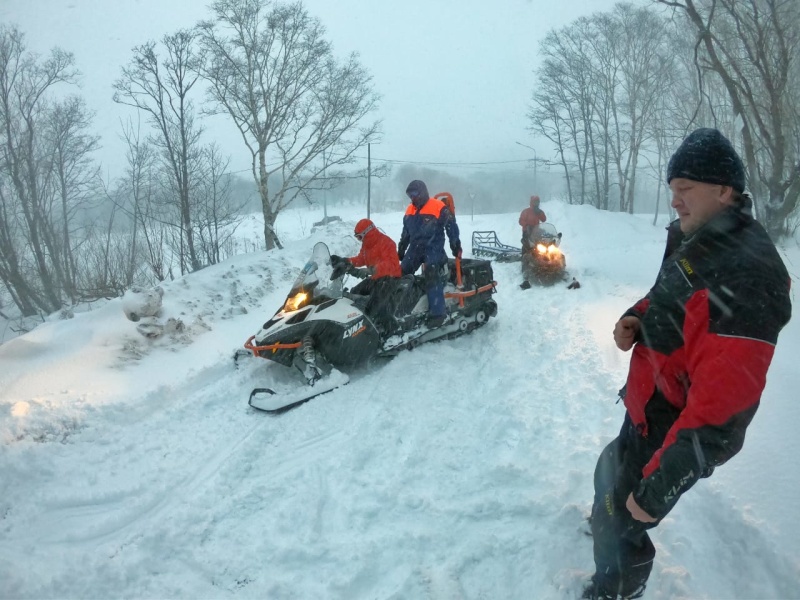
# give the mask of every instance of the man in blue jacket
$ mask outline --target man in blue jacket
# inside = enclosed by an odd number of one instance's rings
[[[444,249],[445,231],[450,243],[450,247],[454,257],[460,256],[462,251],[459,236],[459,230],[454,216],[442,201],[430,197],[426,185],[421,180],[413,180],[405,191],[411,202],[407,208],[403,221],[403,228],[398,248],[398,256],[401,261],[401,268],[403,275],[414,273],[420,266],[424,264],[424,276],[429,305],[428,327],[434,328],[442,325],[447,320],[447,315],[444,297],[444,282],[447,276],[447,257]]]

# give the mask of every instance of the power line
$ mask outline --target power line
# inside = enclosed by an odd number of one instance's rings
[[[499,161],[461,162],[443,162],[421,161],[414,161],[398,159],[388,159],[374,158],[373,156],[372,160],[377,161],[400,164],[428,165],[433,166],[481,166],[506,164],[525,163],[530,162],[530,159]]]
[[[371,157],[371,160],[391,164],[403,164],[424,166],[457,167],[469,167],[492,166],[515,164],[521,164],[533,162],[533,159],[525,159],[498,161],[466,161],[452,162],[430,161],[415,161],[402,159],[382,158]],[[229,171],[225,174],[236,174],[246,172],[251,172],[253,168],[246,168],[234,171]],[[352,158],[363,160],[367,160],[367,157],[363,156],[353,155]],[[542,158],[541,162],[545,162]]]

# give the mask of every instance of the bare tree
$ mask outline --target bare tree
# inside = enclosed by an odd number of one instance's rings
[[[553,143],[559,158],[558,163],[563,168],[568,194],[568,201],[572,204],[573,197],[569,161],[570,163],[568,140],[563,128],[562,104],[558,90],[558,79],[549,77],[543,72],[540,81],[540,85],[534,96],[532,106],[528,112],[528,116],[531,124],[529,128],[532,133],[542,135]]]
[[[213,144],[202,150],[202,170],[198,178],[198,234],[200,249],[208,264],[215,264],[226,258],[224,250],[232,238],[241,219],[242,210],[246,203],[246,198],[234,202],[231,196],[231,176],[226,172],[231,159],[222,157],[219,147]]]
[[[361,126],[362,121],[376,108],[377,98],[371,88],[371,78],[353,54],[341,65],[334,59],[330,45],[324,38],[324,28],[318,20],[309,16],[301,3],[281,4],[265,0],[218,0],[211,5],[216,20],[198,24],[203,46],[209,54],[204,73],[210,84],[210,96],[216,109],[229,115],[237,127],[252,158],[252,173],[260,194],[266,248],[282,247],[274,225],[279,213],[297,197],[322,184],[326,168],[352,163],[357,150],[377,138],[379,127],[378,121]],[[277,180],[275,191],[269,185]],[[325,152],[326,160],[319,160]]]
[[[590,63],[591,59],[585,51],[586,39],[584,28],[589,24],[588,19],[581,19],[570,26],[548,34],[540,45],[540,54],[546,58],[538,71],[539,85],[533,101],[535,108],[529,115],[532,120],[557,118],[563,134],[559,136],[559,142],[564,142],[565,147],[559,147],[559,157],[567,182],[569,200],[572,204],[571,166],[576,165],[579,177],[579,203],[584,204],[586,200],[587,161],[593,154],[594,85]],[[548,107],[552,104],[560,109],[554,113]],[[573,162],[567,154],[567,150],[577,159]],[[543,123],[535,123],[541,132]]]
[[[662,83],[674,67],[666,48],[667,36],[662,19],[652,11],[627,4],[618,4],[611,14],[600,13],[578,20],[566,27],[548,34],[541,44],[540,53],[546,58],[538,72],[539,78],[531,117],[534,127],[552,140],[557,140],[556,148],[565,172],[570,199],[572,195],[571,173],[574,169],[579,177],[578,192],[582,204],[585,200],[589,180],[593,182],[593,201],[598,207],[609,208],[610,189],[609,164],[615,167],[621,210],[633,212],[637,171],[640,155],[648,142],[649,126],[655,118],[658,100],[663,93]],[[553,129],[547,134],[548,121]]]
[[[54,241],[50,244],[55,267],[60,276],[62,289],[74,302],[80,295],[77,283],[77,272],[76,253],[81,243],[80,237],[74,236],[79,211],[87,206],[92,198],[96,196],[99,179],[99,168],[90,155],[99,148],[99,137],[87,133],[93,116],[87,109],[83,98],[74,96],[55,104],[46,122],[46,136],[53,153],[52,162],[53,171],[52,190],[55,205],[52,220],[53,226],[61,229],[51,231],[49,237]]]
[[[762,219],[772,233],[784,233],[788,216],[794,211],[800,199],[800,157],[798,147],[800,101],[797,62],[800,58],[800,4],[794,0],[653,0],[659,4],[672,7],[687,19],[697,32],[702,51],[697,58],[698,67],[704,72],[713,72],[721,79],[728,93],[734,114],[741,122],[741,139],[751,187],[755,192],[756,201],[766,194]]]
[[[127,145],[126,156],[127,164],[124,177],[120,182],[116,197],[120,199],[115,203],[121,206],[130,219],[131,244],[128,252],[127,285],[132,284],[136,278],[136,270],[139,264],[145,264],[156,281],[163,281],[167,278],[168,268],[165,246],[165,230],[169,225],[165,222],[168,217],[164,208],[157,203],[156,196],[159,183],[156,152],[155,148],[142,138],[139,127],[129,121],[123,128],[123,138]]]
[[[629,4],[618,4],[613,11],[614,28],[611,32],[619,54],[619,81],[620,99],[617,105],[621,110],[624,120],[624,134],[616,138],[622,146],[615,149],[619,177],[621,209],[633,214],[638,162],[642,146],[646,141],[647,131],[656,114],[657,100],[663,92],[663,81],[667,79],[673,68],[671,57],[666,51],[667,47],[668,33],[661,18],[646,8],[636,8]],[[623,148],[625,157],[623,166]]]
[[[55,48],[43,62],[26,51],[23,36],[16,28],[0,25],[0,155],[0,198],[2,202],[0,243],[3,247],[0,276],[24,316],[34,315],[38,309],[49,313],[62,307],[62,295],[58,273],[60,265],[51,212],[53,195],[47,192],[53,175],[53,142],[45,134],[47,121],[53,110],[46,98],[52,88],[62,83],[73,83],[76,75],[71,54]]]
[[[202,128],[195,123],[194,109],[190,96],[199,78],[199,72],[202,56],[195,45],[196,34],[192,31],[182,30],[161,40],[166,55],[162,58],[157,54],[155,41],[134,48],[134,56],[130,64],[122,70],[123,76],[114,83],[115,93],[113,97],[115,102],[132,106],[148,115],[150,122],[158,133],[153,139],[153,143],[161,149],[164,167],[170,178],[170,187],[174,189],[181,233],[180,247],[185,243],[186,257],[181,256],[181,265],[188,264],[189,270],[197,270],[202,266],[195,245],[193,219],[192,184],[191,176],[200,152],[199,143]]]

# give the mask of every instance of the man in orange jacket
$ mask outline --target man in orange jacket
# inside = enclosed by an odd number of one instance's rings
[[[391,277],[396,278],[401,276],[401,270],[395,243],[391,238],[379,230],[370,219],[360,219],[354,229],[354,235],[361,243],[360,251],[355,257],[343,258],[335,255],[331,255],[331,263],[334,268],[340,264],[346,263],[345,270],[355,276],[362,276],[369,277],[355,286],[350,293],[362,295],[368,295],[372,293],[377,281],[385,277]],[[366,267],[365,270],[357,271],[357,267]]]
[[[393,299],[395,285],[401,275],[401,270],[394,241],[378,229],[370,219],[361,219],[354,228],[354,235],[362,244],[359,253],[355,256],[347,258],[331,255],[331,264],[334,269],[332,278],[346,272],[358,277],[366,278],[350,290],[350,294],[363,297],[353,298],[354,304],[371,318],[378,328],[388,332],[395,328],[394,314],[396,309]]]
[[[522,211],[519,218],[519,224],[522,228],[522,247],[523,253],[527,253],[531,247],[531,242],[538,228],[539,224],[546,221],[546,215],[540,208],[540,199],[538,195],[532,195],[530,198],[530,206]]]
[[[460,257],[462,252],[458,226],[455,217],[445,203],[429,196],[427,186],[420,180],[414,180],[407,186],[406,193],[410,200],[403,219],[403,227],[397,253],[401,261],[401,269],[404,274],[413,274],[422,264],[426,265],[423,274],[429,306],[428,317],[426,323],[429,328],[441,327],[447,319],[447,311],[444,295],[444,285],[447,278],[446,266],[448,261],[444,250],[445,232],[449,240],[451,251],[454,257]]]

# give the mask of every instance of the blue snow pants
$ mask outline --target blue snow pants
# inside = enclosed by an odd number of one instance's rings
[[[446,315],[446,308],[444,296],[445,265],[447,264],[446,261],[439,264],[432,264],[424,263],[425,266],[423,274],[429,306],[429,315],[433,317],[441,317]],[[418,253],[407,253],[401,263],[401,268],[403,275],[412,274],[423,264],[423,257]]]

